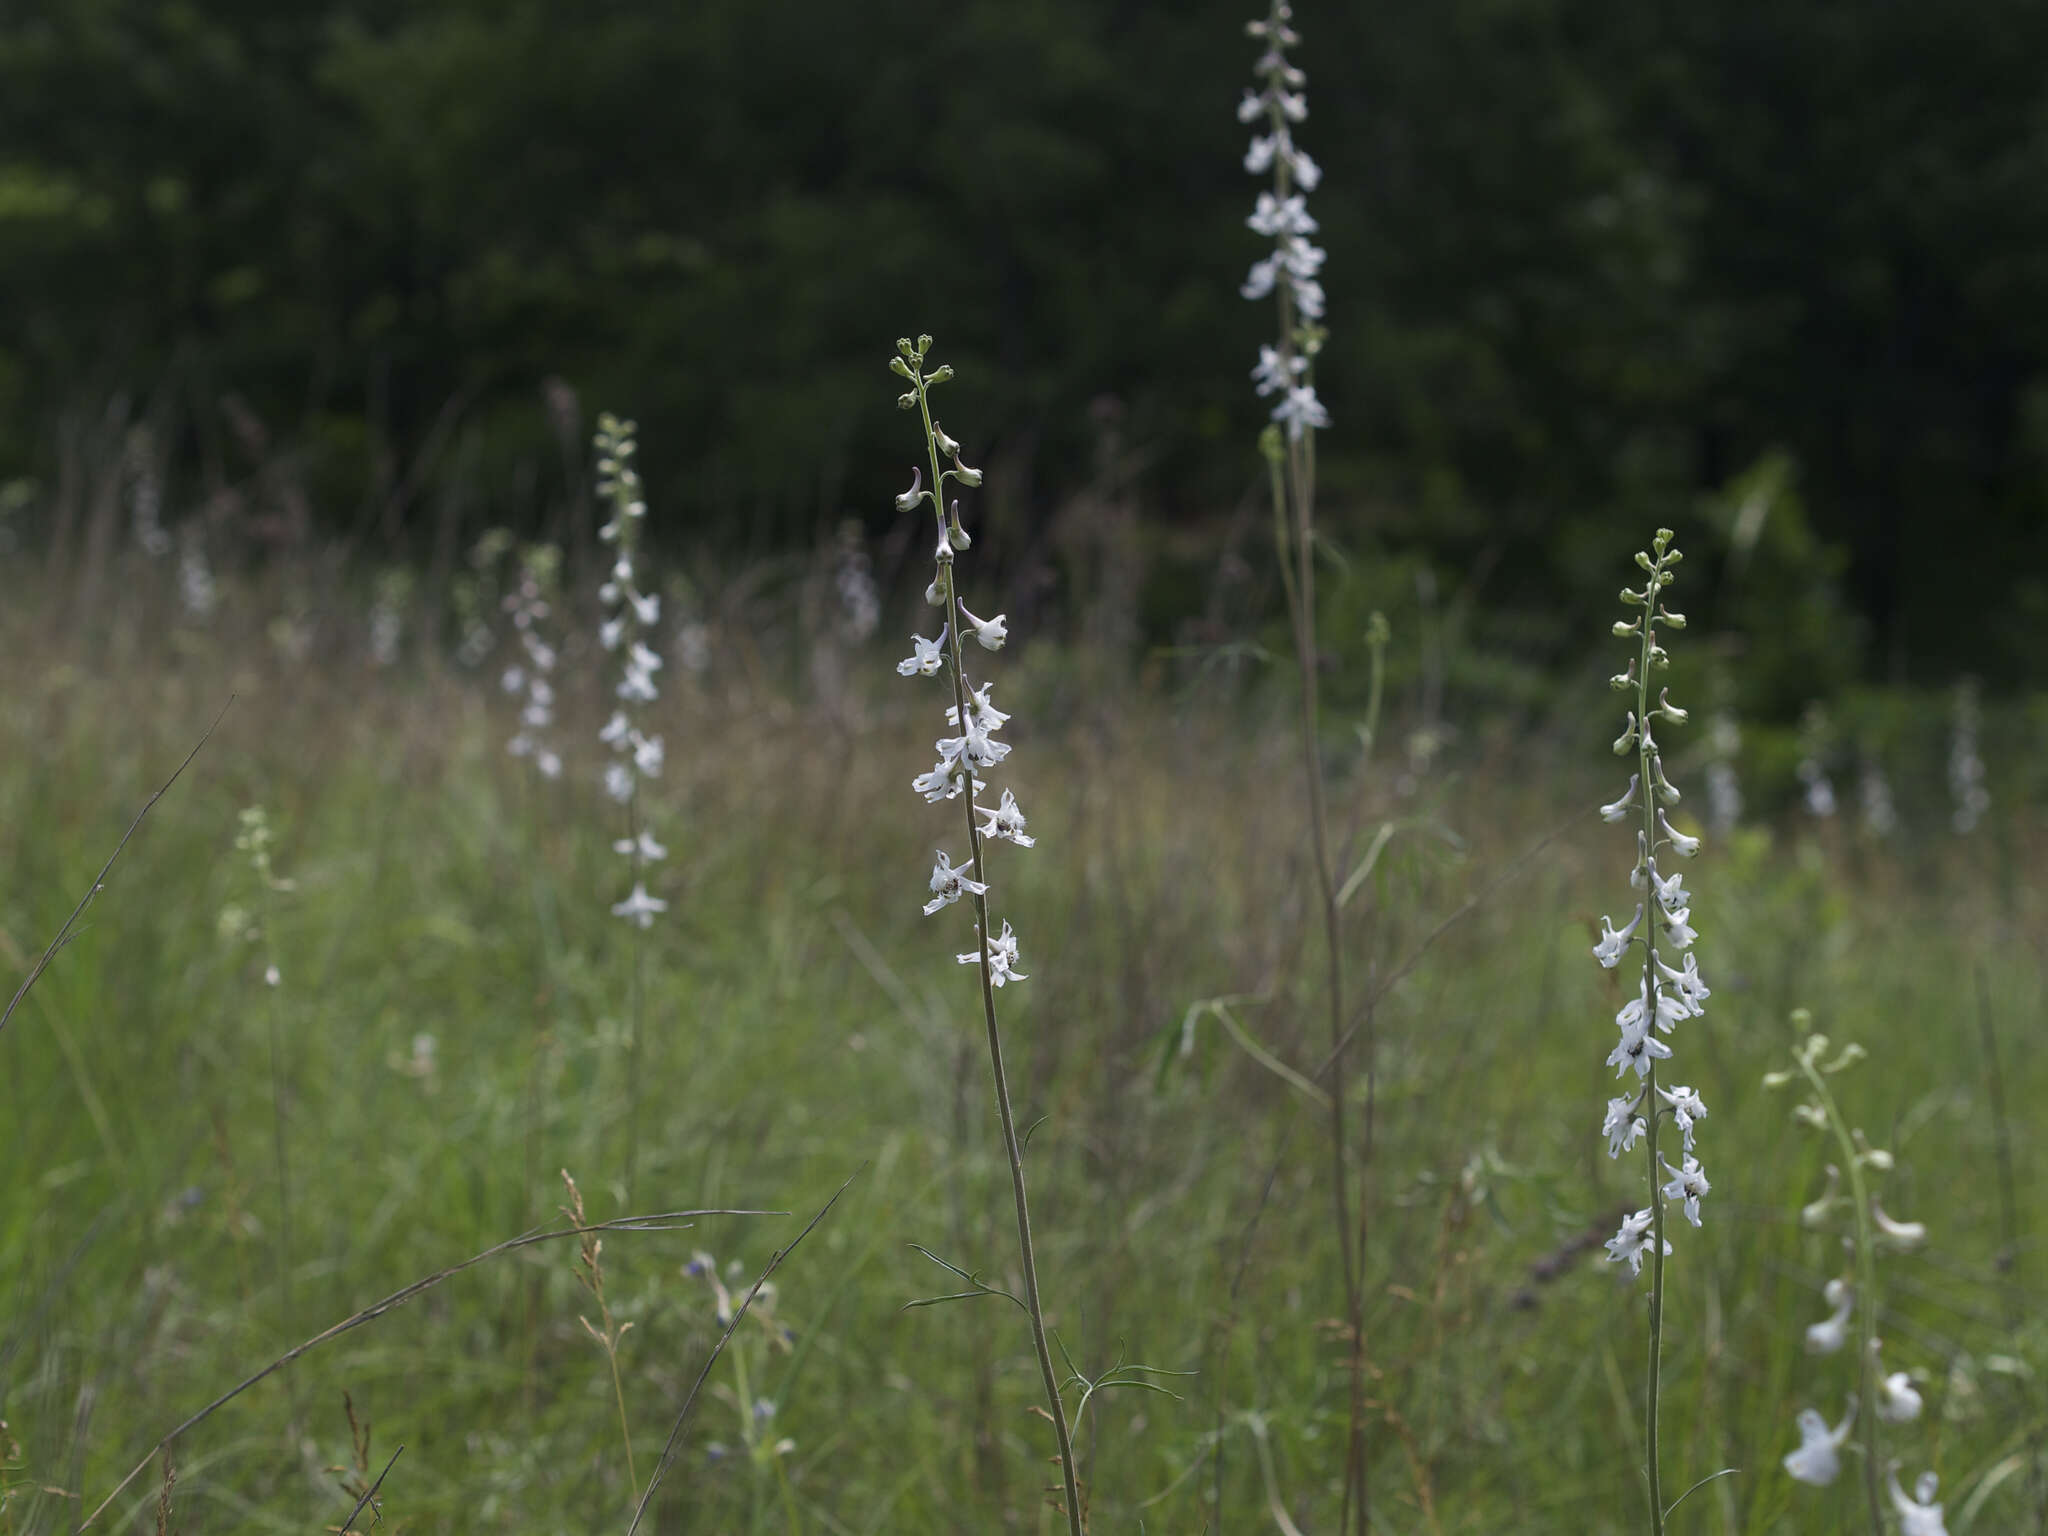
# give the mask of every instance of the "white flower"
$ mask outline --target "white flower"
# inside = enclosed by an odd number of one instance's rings
[[[987,958],[990,981],[993,986],[1000,987],[1012,980],[1028,979],[1027,975],[1014,969],[1018,953],[1018,945],[1009,922],[1005,920],[1000,935],[987,945]],[[971,952],[956,955],[960,964],[976,964],[983,958],[979,953]]]
[[[604,620],[600,625],[599,637],[602,648],[609,652],[617,649],[624,636],[624,619],[615,617]]]
[[[1243,298],[1254,301],[1263,299],[1272,293],[1279,271],[1280,263],[1277,255],[1256,261],[1249,270],[1245,281],[1240,287],[1240,293]]]
[[[274,988],[279,986],[281,982],[281,973],[277,965],[273,964],[267,967],[265,973],[265,981],[268,986]]]
[[[1900,1536],[1947,1536],[1943,1515],[1943,1506],[1933,1501],[1938,1488],[1938,1477],[1932,1472],[1925,1473],[1916,1481],[1914,1497],[1909,1500],[1899,1485],[1897,1466],[1895,1462],[1888,1470],[1889,1491],[1900,1522]]]
[[[1246,88],[1237,110],[1240,123],[1248,124],[1256,120],[1265,110],[1265,97]]]
[[[599,733],[599,738],[602,743],[614,747],[627,740],[631,732],[631,725],[624,712],[616,709]]]
[[[1026,820],[1012,791],[1006,788],[1003,792],[1000,804],[996,808],[978,807],[978,814],[989,819],[981,830],[984,837],[1009,841],[1021,847],[1032,847],[1036,840],[1025,832]]]
[[[1635,803],[1640,783],[1640,773],[1632,773],[1629,786],[1623,796],[1613,802],[1600,806],[1600,813],[1603,821],[1611,824],[1623,821]]]
[[[1682,871],[1668,877],[1660,876],[1653,861],[1648,868],[1649,880],[1659,903],[1667,914],[1689,908],[1689,898],[1684,888]]]
[[[611,907],[613,915],[623,917],[634,922],[643,929],[651,927],[653,916],[666,910],[668,905],[665,900],[648,895],[642,882],[636,882],[629,896]]]
[[[1711,1186],[1697,1159],[1690,1154],[1682,1156],[1682,1169],[1676,1170],[1660,1158],[1666,1173],[1672,1177],[1662,1188],[1666,1199],[1683,1201],[1684,1215],[1695,1228],[1701,1226],[1700,1201],[1710,1190]]]
[[[1293,146],[1290,139],[1285,151],[1296,183],[1304,192],[1314,192],[1321,179],[1321,168],[1307,153]]]
[[[612,846],[616,853],[634,857],[637,863],[650,863],[664,860],[668,853],[667,848],[656,840],[648,829],[642,828],[635,837],[615,840]]]
[[[1658,971],[1664,982],[1684,1004],[1686,1017],[1699,1017],[1704,1015],[1703,1002],[1712,995],[1698,972],[1696,955],[1686,954],[1684,970],[1675,969],[1660,959],[1656,962]]]
[[[1307,212],[1304,198],[1297,193],[1281,199],[1269,190],[1258,193],[1254,213],[1247,218],[1247,225],[1261,236],[1274,237],[1286,235],[1303,236],[1316,232],[1319,226],[1314,218]]]
[[[1606,1059],[1608,1064],[1616,1066],[1618,1077],[1630,1066],[1634,1066],[1640,1078],[1647,1078],[1653,1059],[1668,1059],[1672,1054],[1671,1048],[1643,1025],[1639,1018],[1633,1026],[1624,1025],[1620,1041]]]
[[[1801,1226],[1809,1229],[1818,1227],[1826,1218],[1836,1202],[1840,1175],[1838,1166],[1831,1163],[1826,1165],[1826,1187],[1824,1193],[1815,1200],[1803,1206],[1800,1215]]]
[[[1646,1122],[1635,1113],[1640,1101],[1640,1092],[1629,1096],[1612,1098],[1608,1101],[1602,1129],[1609,1139],[1610,1158],[1618,1158],[1621,1152],[1632,1147],[1636,1139],[1646,1131]]]
[[[632,798],[636,781],[632,772],[624,763],[615,761],[606,766],[603,783],[606,793],[614,800],[623,804]]]
[[[1847,1440],[1856,1412],[1856,1397],[1851,1393],[1843,1421],[1831,1430],[1817,1410],[1801,1409],[1795,1420],[1801,1439],[1800,1447],[1783,1457],[1783,1465],[1795,1480],[1815,1486],[1831,1485],[1840,1471],[1839,1447]]]
[[[985,733],[999,730],[1012,716],[995,708],[988,697],[993,683],[983,685],[969,694],[971,716],[975,725]],[[947,706],[946,713],[947,721],[958,729],[960,724],[958,706]]]
[[[923,906],[924,915],[929,916],[958,900],[963,894],[982,895],[988,890],[987,884],[972,879],[966,870],[955,868],[944,850],[936,852],[936,860],[930,879],[930,888],[934,898]]]
[[[1255,136],[1251,141],[1243,161],[1245,172],[1254,175],[1262,174],[1271,167],[1275,154],[1286,137],[1283,132],[1274,134]]]
[[[1313,321],[1323,318],[1325,311],[1325,293],[1320,283],[1306,277],[1296,277],[1292,282],[1292,289],[1296,307],[1301,317]]]
[[[1296,299],[1301,300],[1301,287],[1306,281],[1315,277],[1326,259],[1327,252],[1299,235],[1290,235],[1283,238],[1275,252],[1282,266],[1296,282]],[[1320,313],[1320,289],[1317,285],[1316,313]]]
[[[639,594],[629,590],[626,595],[638,622],[642,627],[652,627],[659,621],[660,601],[658,594]]]
[[[562,760],[556,752],[543,748],[535,755],[534,762],[536,768],[545,779],[556,780],[561,776],[563,765]]]
[[[1697,933],[1689,924],[1689,908],[1682,908],[1667,914],[1665,933],[1673,947],[1681,951],[1690,948],[1697,938]]]
[[[1910,1376],[1904,1371],[1883,1374],[1877,1360],[1879,1342],[1873,1339],[1871,1348],[1873,1374],[1880,1376],[1875,1408],[1878,1418],[1885,1423],[1900,1424],[1912,1422],[1920,1417],[1924,1405],[1922,1396],[1912,1385]]]
[[[525,686],[525,672],[516,665],[507,668],[502,675],[501,682],[502,690],[507,693],[517,693]]]
[[[1881,1238],[1898,1251],[1911,1251],[1925,1242],[1928,1231],[1923,1222],[1901,1222],[1889,1217],[1874,1198],[1871,1207],[1871,1216]]]
[[[1262,396],[1290,387],[1292,380],[1308,368],[1308,359],[1298,355],[1285,355],[1270,346],[1261,346],[1259,362],[1252,371],[1256,394]]]
[[[1708,1110],[1700,1096],[1690,1087],[1680,1085],[1670,1088],[1659,1088],[1658,1092],[1669,1107],[1674,1120],[1680,1129],[1684,1148],[1689,1151],[1694,1147],[1694,1125],[1708,1116]]]
[[[641,665],[638,658],[644,651],[649,657],[653,655],[636,641],[615,691],[616,697],[629,702],[652,703],[659,695],[652,676],[652,669]],[[660,659],[655,658],[656,666]]]
[[[662,658],[642,641],[635,641],[629,652],[628,665],[649,674],[661,669],[663,665]]]
[[[1854,1291],[1846,1280],[1838,1277],[1828,1281],[1823,1292],[1825,1301],[1833,1310],[1828,1318],[1808,1326],[1805,1331],[1805,1348],[1808,1353],[1823,1355],[1838,1353],[1846,1344],[1849,1323],[1854,1307]]]
[[[1632,1274],[1639,1275],[1643,1256],[1652,1244],[1654,1220],[1652,1211],[1646,1207],[1624,1218],[1616,1235],[1605,1242],[1611,1262],[1628,1262]],[[1667,1256],[1673,1250],[1667,1240],[1663,1248]]]
[[[1307,430],[1324,428],[1329,425],[1329,418],[1313,387],[1308,385],[1293,385],[1288,388],[1286,398],[1272,411],[1272,419],[1286,425],[1290,440],[1299,440]]]
[[[665,750],[663,738],[658,735],[648,736],[634,730],[631,737],[635,768],[642,777],[660,777],[665,761]]]
[[[1644,908],[1638,903],[1634,916],[1625,928],[1616,931],[1609,918],[1603,915],[1601,938],[1591,951],[1603,968],[1612,969],[1617,966],[1642,918]]]
[[[896,669],[900,675],[907,677],[918,675],[930,676],[937,673],[944,661],[943,647],[947,636],[947,626],[943,625],[937,637],[929,641],[920,636],[913,635],[913,654],[898,663]]]
[[[979,619],[961,602],[959,609],[962,618],[972,628],[976,641],[986,649],[992,651],[1000,650],[1007,639],[1006,616],[1001,614],[990,620]]]
[[[1670,842],[1675,852],[1681,856],[1689,858],[1697,855],[1701,847],[1699,838],[1679,833],[1670,825],[1664,812],[1660,809],[1658,813],[1658,825],[1663,837]]]

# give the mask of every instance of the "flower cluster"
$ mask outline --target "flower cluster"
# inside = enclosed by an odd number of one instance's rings
[[[655,676],[664,663],[648,641],[660,617],[660,596],[640,590],[637,563],[646,508],[635,464],[635,424],[602,414],[595,438],[600,496],[610,504],[611,518],[598,530],[601,539],[616,550],[614,563],[598,593],[604,610],[599,636],[603,650],[621,656],[620,676],[614,690],[617,703],[598,736],[610,755],[603,780],[607,795],[628,809],[627,834],[614,843],[614,850],[629,859],[635,880],[630,895],[612,906],[613,913],[646,929],[668,903],[646,892],[647,869],[668,853],[640,820],[639,783],[662,775],[665,753],[663,738],[642,728],[640,716],[659,697]]]
[[[1265,131],[1254,135],[1243,162],[1249,174],[1272,177],[1271,189],[1261,191],[1247,223],[1254,232],[1275,242],[1271,253],[1255,262],[1240,290],[1245,299],[1258,301],[1277,294],[1280,313],[1279,346],[1263,346],[1252,376],[1259,396],[1280,395],[1271,417],[1297,442],[1306,432],[1329,425],[1311,377],[1312,359],[1319,348],[1326,299],[1318,276],[1327,253],[1309,239],[1320,228],[1306,207],[1305,194],[1313,191],[1322,176],[1314,160],[1294,143],[1292,126],[1306,118],[1305,74],[1287,58],[1285,50],[1299,42],[1286,0],[1274,0],[1267,18],[1249,23],[1246,31],[1266,47],[1253,69],[1261,88],[1246,90],[1237,111],[1243,124],[1262,123]]]
[[[1674,1056],[1667,1039],[1682,1021],[1701,1017],[1710,992],[1698,969],[1689,893],[1672,859],[1696,856],[1700,840],[1671,826],[1666,808],[1681,798],[1667,778],[1654,730],[1657,723],[1683,724],[1687,717],[1660,688],[1656,705],[1650,703],[1650,673],[1668,667],[1668,656],[1658,641],[1658,626],[1681,630],[1685,619],[1662,604],[1681,557],[1668,530],[1658,530],[1651,552],[1636,555],[1647,579],[1641,590],[1623,590],[1622,602],[1641,613],[1614,626],[1614,635],[1638,642],[1638,654],[1611,685],[1636,697],[1615,747],[1616,755],[1636,754],[1637,767],[1624,794],[1600,809],[1603,820],[1616,824],[1637,819],[1637,856],[1630,882],[1642,895],[1629,922],[1619,930],[1606,917],[1592,954],[1604,969],[1616,969],[1636,942],[1643,946],[1642,968],[1634,993],[1614,1016],[1620,1037],[1607,1059],[1627,1090],[1608,1101],[1603,1128],[1613,1158],[1648,1133],[1653,1203],[1627,1217],[1606,1245],[1611,1259],[1639,1272],[1646,1252],[1656,1259],[1671,1250],[1663,1232],[1663,1201],[1679,1202],[1688,1222],[1701,1225],[1701,1201],[1711,1187],[1695,1153],[1696,1132],[1708,1109],[1691,1087],[1657,1083],[1656,1064]],[[1657,1123],[1671,1119],[1682,1137],[1679,1167],[1657,1156]]]
[[[505,692],[523,697],[519,729],[506,745],[513,757],[530,758],[543,778],[558,779],[562,771],[562,758],[548,743],[547,734],[553,723],[554,689],[551,680],[557,661],[557,651],[543,636],[542,627],[553,611],[549,598],[558,565],[558,552],[551,546],[537,546],[524,552],[518,583],[502,602],[510,616],[524,659],[507,666],[500,681]]]
[[[931,677],[950,670],[953,701],[944,711],[949,733],[936,740],[937,762],[911,784],[927,802],[967,798],[970,858],[958,867],[944,849],[936,851],[924,913],[929,916],[967,896],[973,900],[982,947],[957,956],[961,964],[981,964],[990,985],[998,988],[1028,975],[1018,970],[1018,942],[1007,920],[994,938],[988,935],[983,849],[987,841],[1007,841],[1026,848],[1035,843],[1013,791],[1005,788],[996,806],[982,806],[976,798],[988,787],[980,774],[1007,759],[1012,748],[996,735],[1011,717],[991,700],[992,683],[971,685],[964,671],[962,639],[968,634],[987,651],[1000,650],[1007,640],[1006,615],[980,619],[960,600],[956,582],[956,555],[972,545],[960,519],[959,501],[944,500],[947,481],[972,489],[981,483],[981,472],[962,463],[959,446],[928,413],[928,390],[952,377],[950,364],[926,372],[930,336],[900,340],[890,368],[914,387],[898,399],[903,409],[926,408],[927,440],[935,479],[927,490],[921,469],[914,469],[910,488],[894,500],[897,510],[909,514],[928,501],[934,516],[934,574],[925,598],[944,615],[936,637],[912,636],[912,653],[896,665],[903,677]]]
[[[1864,1048],[1852,1042],[1833,1049],[1827,1036],[1809,1031],[1794,1052],[1794,1069],[1767,1074],[1764,1085],[1777,1089],[1803,1078],[1811,1096],[1793,1110],[1798,1121],[1834,1135],[1843,1161],[1827,1163],[1824,1191],[1800,1209],[1801,1227],[1836,1234],[1839,1216],[1846,1211],[1851,1220],[1842,1245],[1853,1260],[1852,1271],[1829,1279],[1822,1292],[1828,1315],[1804,1329],[1805,1352],[1822,1358],[1848,1353],[1854,1324],[1858,1343],[1851,1355],[1861,1387],[1849,1389],[1841,1422],[1830,1428],[1820,1412],[1807,1407],[1795,1419],[1801,1443],[1781,1461],[1794,1480],[1821,1487],[1833,1483],[1841,1470],[1840,1450],[1857,1427],[1860,1406],[1869,1405],[1862,1421],[1865,1487],[1873,1525],[1881,1522],[1878,1427],[1902,1426],[1920,1419],[1925,1403],[1909,1372],[1884,1370],[1881,1340],[1876,1336],[1878,1254],[1910,1252],[1926,1243],[1926,1226],[1887,1215],[1869,1182],[1894,1167],[1892,1153],[1871,1145],[1861,1130],[1847,1126],[1828,1081],[1865,1058]],[[1936,1485],[1933,1474],[1923,1475],[1911,1500],[1902,1491],[1892,1462],[1888,1487],[1903,1536],[1945,1536],[1941,1506],[1932,1502]],[[1811,1018],[1801,1009],[1794,1018],[1804,1032]],[[1843,1192],[1845,1166],[1849,1190]]]

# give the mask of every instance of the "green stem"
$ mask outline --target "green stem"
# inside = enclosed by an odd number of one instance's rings
[[[1648,1071],[1643,1080],[1646,1158],[1652,1216],[1651,1247],[1652,1267],[1645,1414],[1645,1456],[1651,1533],[1662,1536],[1665,1514],[1661,1488],[1659,1421],[1661,1381],[1661,1342],[1664,1322],[1666,1213],[1659,1167],[1658,1133],[1661,1118],[1654,1058],[1646,1056]],[[1661,592],[1660,578],[1664,563],[1661,551],[1647,582],[1637,682],[1638,769],[1643,798],[1643,859],[1653,861],[1658,845],[1657,804],[1650,723],[1650,673],[1655,642],[1654,621]],[[1647,1013],[1643,1028],[1652,1034],[1658,1028],[1656,1010],[1656,933],[1662,907],[1646,866],[1644,873],[1644,964],[1642,997]]]
[[[1855,1298],[1859,1320],[1859,1429],[1864,1448],[1864,1486],[1873,1536],[1884,1536],[1876,1408],[1878,1399],[1874,1350],[1878,1309],[1875,1235],[1862,1162],[1852,1136],[1810,1050],[1802,1049],[1794,1054],[1823,1107],[1847,1169],[1856,1214],[1857,1278],[1858,1294]]]
[[[986,894],[973,894],[979,953],[979,970],[986,1036],[1003,1138],[1010,1168],[1026,1306],[1048,1406],[1056,1433],[1070,1536],[1083,1536],[1083,1523],[1071,1436],[1050,1351],[1037,1278],[1023,1160],[1010,1097],[995,1004],[992,972],[989,958],[990,926]],[[941,565],[953,690],[960,733],[967,733],[970,717],[963,668],[960,606],[951,559]],[[931,494],[942,539],[946,528],[943,481],[921,353],[914,360],[917,393],[932,474]],[[977,820],[973,765],[968,762],[964,800],[974,882],[984,883],[983,846]]]

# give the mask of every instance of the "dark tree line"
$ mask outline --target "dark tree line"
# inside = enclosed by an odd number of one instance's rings
[[[904,452],[883,364],[899,331],[932,329],[963,373],[957,420],[977,426],[1017,516],[1044,516],[1091,475],[1102,402],[1112,399],[1159,526],[1198,526],[1232,507],[1257,475],[1247,369],[1268,318],[1234,293],[1258,243],[1241,225],[1253,191],[1231,107],[1250,67],[1243,3],[752,0],[663,5],[602,0],[40,0],[8,6],[0,41],[0,476],[50,477],[57,424],[125,390],[144,403],[193,476],[234,457],[219,403],[230,396],[294,457],[317,517],[358,521],[417,465],[470,480],[478,505],[527,516],[568,473],[545,387],[640,417],[655,496],[693,528],[745,549],[771,548],[878,506]],[[1730,550],[1735,482],[1777,453],[1818,543],[1840,548],[1860,667],[1875,677],[1972,665],[1994,678],[2041,675],[2034,639],[2048,619],[2048,11],[2022,0],[1802,0],[1653,7],[1621,0],[1299,0],[1331,304],[1325,487],[1341,530],[1489,574],[1489,604],[1596,614],[1645,527],[1693,519]]]

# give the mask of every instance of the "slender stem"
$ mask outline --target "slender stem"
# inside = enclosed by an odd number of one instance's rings
[[[973,894],[984,1020],[1003,1138],[1010,1167],[1026,1306],[1048,1406],[1056,1433],[1070,1536],[1083,1536],[1083,1523],[1071,1436],[1048,1343],[1036,1270],[1023,1160],[1010,1097],[996,1010],[989,947],[991,935],[986,893]],[[941,565],[952,683],[959,729],[964,735],[971,719],[963,669],[960,605],[950,559]],[[932,472],[932,496],[942,538],[946,521],[943,481],[921,357],[916,358],[917,394]],[[974,882],[985,884],[982,841],[977,821],[973,765],[967,762],[964,804]]]
[[[629,1033],[627,1048],[628,1095],[627,1142],[624,1163],[624,1183],[626,1202],[630,1205],[636,1167],[642,1073],[640,1069],[644,1008],[646,931],[636,918],[630,938],[632,945]],[[640,852],[638,840],[640,828],[637,810],[638,774],[636,769],[627,803],[627,834],[631,847],[632,868],[637,879],[644,879],[645,865]]]
[[[1665,1287],[1665,1207],[1660,1176],[1658,1142],[1661,1117],[1654,1058],[1646,1053],[1644,1087],[1646,1163],[1652,1215],[1651,1248],[1652,1266],[1645,1413],[1645,1454],[1651,1533],[1662,1536],[1665,1512],[1661,1489],[1659,1418]],[[1660,576],[1664,564],[1661,552],[1646,584],[1637,685],[1638,766],[1643,797],[1644,962],[1642,999],[1647,1015],[1642,1024],[1647,1033],[1656,1031],[1656,934],[1662,906],[1651,878],[1659,834],[1654,749],[1650,725],[1650,676],[1655,638],[1654,623],[1661,591]]]
[[[1860,1431],[1864,1446],[1864,1483],[1873,1536],[1883,1536],[1884,1526],[1879,1460],[1875,1350],[1876,1329],[1879,1304],[1875,1241],[1869,1196],[1860,1155],[1837,1104],[1815,1062],[1813,1052],[1805,1048],[1795,1053],[1802,1071],[1821,1102],[1847,1169],[1856,1216],[1859,1333]]]
[[[1300,684],[1301,727],[1313,846],[1326,944],[1326,986],[1332,1044],[1330,1110],[1334,1221],[1342,1262],[1349,1351],[1347,1366],[1348,1402],[1345,1477],[1339,1528],[1364,1533],[1370,1520],[1364,1433],[1362,1269],[1367,1221],[1361,1208],[1355,1252],[1347,1168],[1345,1030],[1340,908],[1329,846],[1327,801],[1320,756],[1314,572],[1314,433],[1303,423],[1287,439],[1284,473],[1279,459],[1271,460],[1277,524],[1292,537],[1281,542],[1280,557],[1293,625]],[[1296,352],[1296,321],[1291,284],[1275,282],[1284,388],[1292,385]],[[1275,197],[1284,200],[1291,190],[1291,169],[1285,156],[1275,156]],[[1287,132],[1278,102],[1267,108],[1273,133]],[[1289,555],[1295,567],[1287,581]]]
[[[616,1340],[607,1337],[606,1350],[613,1382],[630,1487],[636,1490],[639,1486],[635,1470],[631,1439],[616,1354]],[[608,1314],[606,1320],[608,1335],[612,1325]]]

